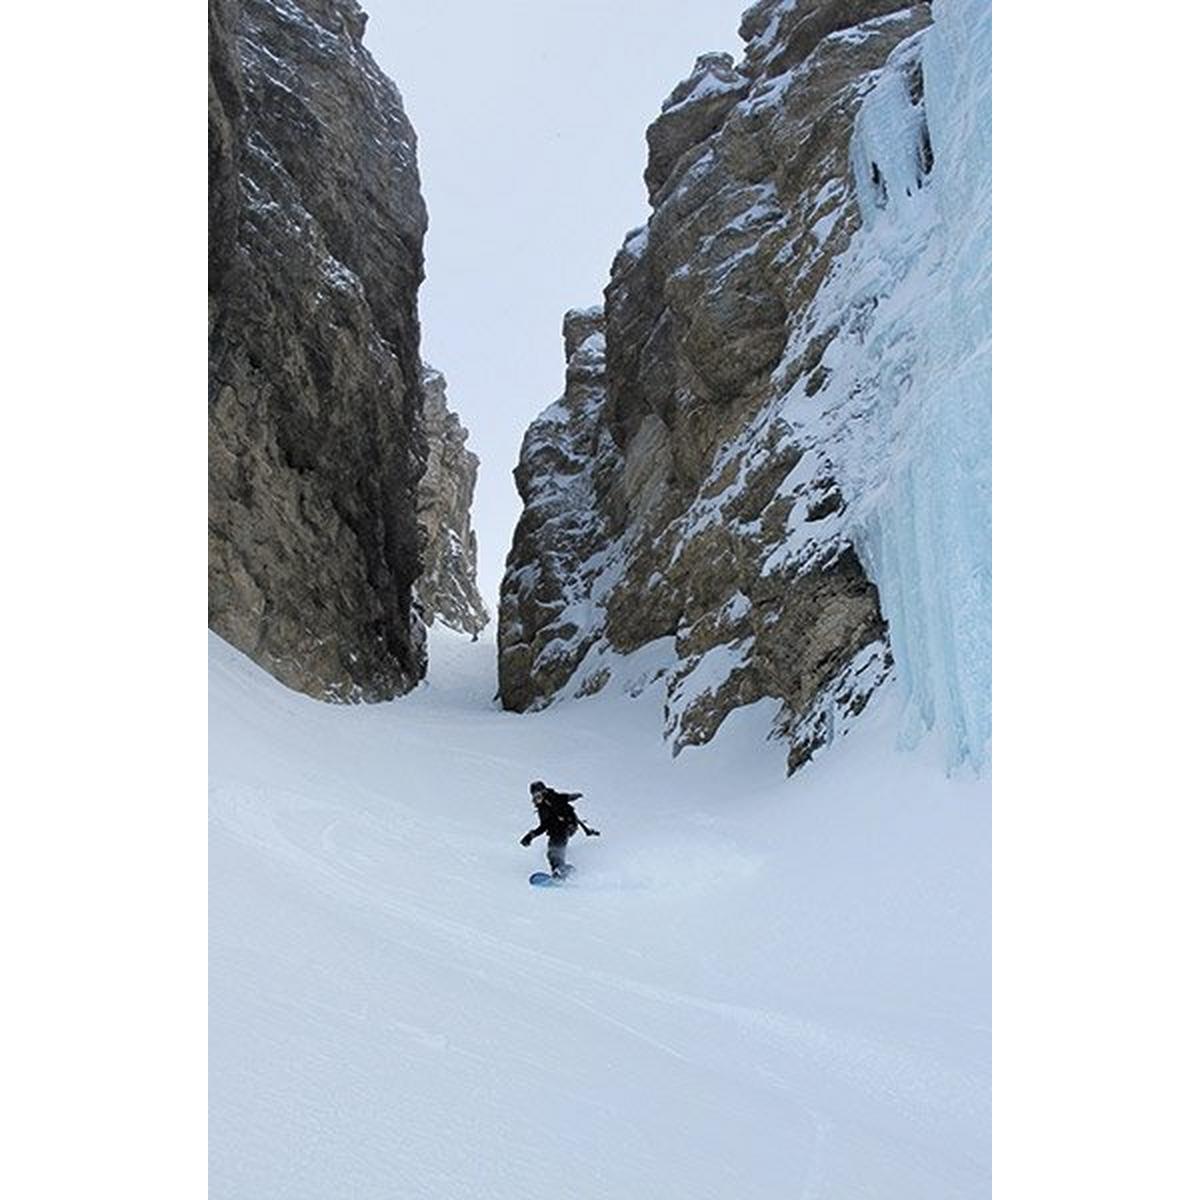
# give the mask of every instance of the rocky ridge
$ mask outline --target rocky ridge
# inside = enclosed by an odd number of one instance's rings
[[[354,0],[209,0],[209,190],[209,625],[291,687],[327,700],[381,700],[410,689],[423,677],[426,663],[424,626],[413,597],[422,575],[422,544],[431,539],[417,515],[428,450],[417,307],[427,217],[418,177],[415,136],[396,89],[362,44],[367,16]],[[443,462],[436,473],[461,506],[461,480],[449,481]],[[432,422],[440,430],[448,419],[440,409]],[[421,505],[431,513],[428,483]]]
[[[924,119],[920,47],[930,8],[891,0],[760,0],[743,17],[744,58],[706,54],[668,99],[647,133],[650,222],[629,235],[614,262],[603,309],[567,315],[567,390],[528,430],[515,476],[525,505],[502,584],[498,637],[501,699],[511,710],[537,708],[562,695],[585,696],[609,685],[622,657],[653,645],[665,691],[664,732],[676,750],[709,740],[732,709],[770,698],[777,703],[776,733],[789,743],[789,770],[802,765],[857,714],[893,665],[878,593],[855,548],[858,501],[840,483],[847,449],[870,439],[870,382],[836,387],[844,344],[869,334],[874,300],[867,290],[836,310],[817,301],[835,285],[841,260],[863,222],[862,202],[888,207],[888,179],[918,190],[933,168],[933,150]],[[905,170],[855,160],[855,129],[863,102],[883,80],[904,93],[893,147]]]
[[[437,619],[459,632],[478,634],[490,619],[477,587],[477,540],[471,525],[471,506],[480,459],[465,447],[468,435],[458,416],[448,407],[445,376],[426,364],[422,374],[424,434],[428,448],[427,465],[418,490],[418,517],[423,536],[423,572],[416,587],[426,625]]]

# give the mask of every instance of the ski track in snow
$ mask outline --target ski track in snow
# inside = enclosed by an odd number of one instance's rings
[[[519,717],[493,708],[494,649],[435,629],[431,681],[403,700],[376,706],[327,706],[289,692],[210,634],[212,1193],[214,1197],[427,1198],[804,1197],[969,1197],[989,1194],[988,780],[944,775],[935,752],[898,752],[899,696],[881,695],[850,736],[787,782],[781,745],[764,742],[768,711],[734,713],[712,746],[672,759],[660,739],[661,687],[633,701],[618,691]],[[532,777],[586,794],[579,811],[604,834],[570,843],[579,872],[568,886],[547,891],[526,885],[544,852],[516,841],[534,822],[526,790]]]

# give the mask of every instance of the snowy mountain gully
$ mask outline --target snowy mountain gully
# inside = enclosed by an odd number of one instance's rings
[[[647,131],[649,218],[618,248],[607,289],[564,318],[565,390],[529,424],[514,475],[523,502],[497,602],[480,597],[470,508],[478,469],[446,378],[422,360],[417,305],[426,221],[413,134],[397,91],[365,48],[366,15],[354,0],[210,0],[210,1186],[219,1200],[495,1200],[981,1198],[990,1194],[991,511],[990,478],[990,6],[982,0],[759,0],[742,16],[743,57],[703,54]],[[575,871],[550,889],[526,884],[548,862],[529,794],[534,779],[571,794],[586,826],[565,848]]]

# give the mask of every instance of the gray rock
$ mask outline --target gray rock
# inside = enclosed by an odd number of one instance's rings
[[[567,682],[590,645],[573,613],[585,601],[592,582],[588,562],[603,551],[612,532],[598,514],[604,477],[598,466],[601,460],[614,457],[614,450],[600,417],[605,401],[603,312],[598,308],[567,312],[562,328],[568,357],[566,391],[527,431],[514,477],[525,506],[517,526],[507,566],[498,623],[499,677],[504,706],[522,711],[540,706]]]
[[[489,617],[477,587],[477,538],[471,526],[471,505],[479,464],[478,456],[465,448],[468,434],[456,414],[449,409],[446,396],[446,380],[440,372],[426,365],[421,379],[424,395],[423,426],[428,449],[427,465],[418,490],[418,515],[423,537],[423,572],[416,586],[425,622],[431,625],[436,618],[455,630],[476,635],[487,625]]]
[[[704,55],[648,130],[647,185],[653,210],[646,228],[631,233],[615,259],[602,313],[577,314],[567,317],[567,392],[529,429],[515,474],[524,504],[502,586],[499,629],[501,702],[515,710],[541,707],[561,693],[588,696],[610,685],[616,658],[666,638],[664,731],[675,749],[708,741],[732,709],[772,696],[780,703],[775,732],[789,742],[789,769],[800,766],[864,705],[891,665],[876,592],[852,546],[832,458],[816,428],[781,402],[798,385],[810,396],[819,392],[828,369],[821,359],[838,328],[809,328],[811,301],[859,225],[849,153],[855,118],[863,96],[893,51],[929,23],[928,5],[884,0],[761,0],[744,16],[745,59]],[[847,327],[863,315],[846,312]]]
[[[210,0],[209,153],[210,280],[209,623],[213,629],[293,688],[331,700],[385,699],[413,687],[425,672],[424,628],[412,600],[422,572],[418,490],[426,465],[417,304],[427,215],[419,188],[415,137],[396,90],[361,43],[367,17],[353,0]]]

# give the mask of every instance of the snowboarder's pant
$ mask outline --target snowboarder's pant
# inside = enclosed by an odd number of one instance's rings
[[[566,856],[567,840],[550,840],[548,845],[547,856],[552,873],[559,874],[566,865]]]

